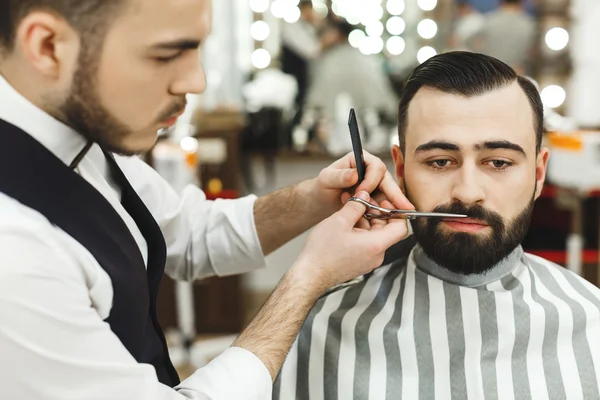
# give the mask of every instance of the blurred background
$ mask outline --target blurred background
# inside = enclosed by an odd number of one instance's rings
[[[252,193],[258,196],[317,175],[321,169],[352,149],[347,125],[349,108],[357,109],[364,149],[381,157],[392,170],[390,147],[396,140],[396,104],[410,70],[434,55],[451,50],[466,50],[494,55],[537,82],[546,110],[546,145],[552,148],[547,184],[536,206],[525,249],[571,269],[597,285],[599,235],[598,192],[600,184],[600,48],[598,43],[600,19],[600,0],[214,0],[213,30],[202,52],[208,87],[204,95],[189,97],[189,107],[174,129],[161,135],[158,144],[145,158],[179,191],[187,184],[198,184],[211,199],[240,197]],[[173,358],[184,376],[227,347],[251,319],[301,250],[305,236],[301,236],[268,257],[269,268],[243,276],[214,278],[192,284],[174,283],[166,277],[160,299],[160,318],[169,335]]]

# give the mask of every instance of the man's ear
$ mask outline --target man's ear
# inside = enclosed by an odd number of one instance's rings
[[[401,188],[405,187],[404,186],[404,173],[405,165],[404,156],[399,146],[394,144],[392,147],[392,155],[395,166],[395,170],[397,178]]]
[[[549,159],[549,150],[546,148],[542,148],[537,156],[536,167],[536,184],[537,184],[536,188],[535,199],[536,199],[540,196],[543,189],[544,184],[546,175],[548,159]]]
[[[56,79],[64,66],[72,63],[77,58],[79,43],[78,36],[65,20],[51,13],[43,11],[38,11],[28,14],[20,23],[17,32],[17,46],[33,68],[43,75],[52,79]]]

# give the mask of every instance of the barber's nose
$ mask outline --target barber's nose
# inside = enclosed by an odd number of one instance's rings
[[[206,88],[206,76],[201,64],[199,55],[196,52],[196,57],[188,63],[185,70],[176,82],[172,83],[171,90],[172,94],[176,95],[195,94],[200,94],[204,92]]]
[[[465,204],[475,204],[483,202],[485,199],[485,193],[482,186],[477,179],[477,171],[466,169],[459,172],[453,187],[452,196],[452,201],[459,201]]]

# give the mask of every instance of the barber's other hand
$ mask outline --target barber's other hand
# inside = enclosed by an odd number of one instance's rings
[[[316,200],[315,204],[321,207],[321,211],[325,212],[326,217],[340,209],[353,194],[349,190],[358,183],[358,174],[354,154],[350,153],[321,171],[317,178],[311,181],[313,195]],[[388,171],[384,161],[364,151],[364,159],[366,166],[365,178],[357,188],[355,192],[364,191],[371,194],[377,189],[378,193],[374,198],[379,203],[385,200],[390,202],[393,208],[414,209],[414,207],[401,191],[398,184]]]
[[[323,291],[331,287],[368,273],[380,265],[383,261],[386,250],[394,244],[406,238],[408,232],[407,221],[402,219],[374,220],[367,224],[363,221],[359,224],[366,210],[365,206],[352,200],[345,204],[343,208],[316,226],[309,236],[304,248],[293,267],[295,275],[304,279],[312,289]],[[370,197],[365,191],[356,193],[360,198],[369,201]],[[390,207],[390,203],[384,202],[383,206]]]

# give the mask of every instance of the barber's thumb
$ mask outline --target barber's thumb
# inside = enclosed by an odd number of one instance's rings
[[[339,212],[342,217],[347,221],[349,225],[353,226],[362,218],[366,211],[367,207],[359,202],[353,201],[347,201],[343,208]],[[359,198],[368,202],[370,201],[370,195],[365,191],[359,191],[353,196]]]

